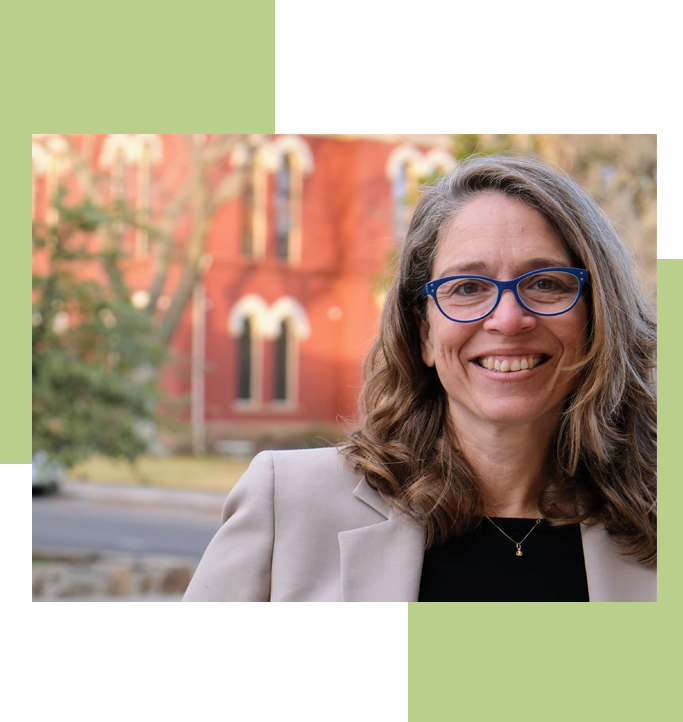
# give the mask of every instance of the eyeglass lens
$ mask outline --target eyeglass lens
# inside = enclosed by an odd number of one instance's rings
[[[556,314],[568,310],[576,300],[579,292],[579,281],[577,277],[569,273],[558,271],[543,271],[524,278],[517,284],[517,291],[523,303],[529,310],[542,314]],[[491,311],[497,299],[498,289],[493,283],[481,279],[471,278],[459,278],[442,284],[437,288],[436,295],[438,305],[445,315],[456,321],[465,321],[479,318]]]

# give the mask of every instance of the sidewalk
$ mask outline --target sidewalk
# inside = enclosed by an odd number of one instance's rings
[[[220,514],[226,498],[226,494],[219,492],[172,489],[165,489],[157,487],[131,486],[122,484],[87,482],[72,480],[66,480],[60,484],[59,495],[65,498],[99,502],[127,503],[143,506],[160,506],[200,510],[204,512]]]

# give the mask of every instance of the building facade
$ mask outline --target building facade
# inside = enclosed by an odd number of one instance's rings
[[[202,256],[203,271],[171,342],[177,361],[163,371],[163,385],[173,396],[189,399],[187,419],[191,424],[195,451],[217,450],[225,440],[266,440],[273,445],[299,442],[303,434],[319,434],[331,440],[357,413],[362,361],[377,331],[386,268],[400,246],[418,182],[454,166],[447,136],[273,136],[234,137],[211,183],[215,189],[232,177],[240,179],[240,192],[216,206],[207,219]],[[124,197],[152,227],[180,192],[192,146],[185,137],[169,135],[83,136],[37,136],[33,143],[33,214],[51,220],[50,199],[62,177],[76,176],[67,146],[76,147],[108,185],[110,195]],[[139,227],[125,237],[131,253],[126,273],[134,302],[147,303],[156,262],[154,237]],[[193,243],[193,221],[180,214],[172,230],[180,245]],[[170,269],[158,307],[168,305],[181,279],[180,267]]]

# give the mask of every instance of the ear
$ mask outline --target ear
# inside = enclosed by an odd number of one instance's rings
[[[434,348],[431,337],[431,328],[428,320],[419,314],[416,314],[419,326],[421,345],[421,353],[424,363],[429,367],[433,367],[435,364],[435,359]]]

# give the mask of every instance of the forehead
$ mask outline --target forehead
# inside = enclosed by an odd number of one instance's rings
[[[486,192],[478,195],[466,203],[453,219],[440,239],[432,276],[439,277],[464,273],[473,273],[498,277],[502,274],[514,277],[536,268],[571,265],[571,258],[558,234],[543,214],[516,198],[498,192]]]

